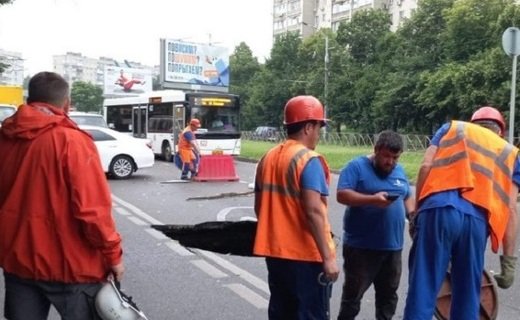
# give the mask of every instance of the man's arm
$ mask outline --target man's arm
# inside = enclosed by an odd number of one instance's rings
[[[519,190],[517,185],[514,182],[512,188],[510,195],[509,208],[509,219],[503,240],[503,255],[508,256],[516,256],[516,243],[518,231],[518,223],[517,202]]]
[[[373,194],[366,194],[360,193],[352,189],[338,189],[336,196],[339,203],[350,206],[358,206],[371,205],[381,207],[386,207],[388,206],[393,202],[386,199],[387,192],[383,191]]]
[[[112,215],[112,202],[110,189],[101,165],[98,152],[93,142],[83,133],[79,131],[71,131],[71,136],[66,153],[65,170],[71,192],[72,204],[72,213],[80,222],[85,239],[94,247],[98,248],[102,253],[119,280],[124,270],[122,263],[122,255],[121,238],[116,229],[115,222]]]
[[[329,224],[325,205],[319,192],[313,190],[303,189],[301,197],[304,212],[310,227],[311,232],[323,260],[323,266],[326,278],[331,281],[336,281],[339,274],[339,269],[336,260],[335,248],[329,246],[329,240],[331,236],[326,230],[328,230],[327,225]]]

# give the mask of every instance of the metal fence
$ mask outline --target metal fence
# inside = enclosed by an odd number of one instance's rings
[[[340,146],[373,147],[376,139],[377,139],[377,134],[344,133],[328,132],[324,132],[320,140],[320,144],[336,145]],[[429,145],[431,137],[426,135],[403,134],[402,136],[404,144],[404,150],[413,151],[421,151],[426,149]],[[253,131],[242,131],[242,138],[246,140],[278,142],[282,141],[286,138],[284,132],[279,132],[268,137],[259,137],[255,135]]]

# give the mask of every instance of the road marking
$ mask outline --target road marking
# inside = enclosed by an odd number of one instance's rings
[[[228,284],[223,286],[228,288],[247,301],[259,309],[267,309],[268,305],[268,300],[264,299],[264,298],[242,284],[235,283],[233,284]]]
[[[180,245],[177,241],[171,240],[167,242],[166,241],[165,245],[178,254],[182,256],[191,256],[195,255],[193,252]]]
[[[117,206],[119,207],[114,207],[114,210],[119,214],[127,216],[131,215],[131,213],[127,210],[125,208],[121,207]]]
[[[269,292],[268,284],[264,281],[243,269],[237,266],[215,254],[211,252],[202,250],[197,250],[200,254],[211,260],[217,264],[243,279],[257,288],[268,294]]]
[[[150,228],[148,228],[144,230],[158,240],[169,240],[170,238],[165,235],[161,232],[157,230]]]
[[[129,216],[128,219],[134,223],[134,224],[142,226],[147,226],[148,224],[148,223],[137,217],[133,216]]]
[[[162,222],[152,217],[141,210],[135,206],[119,198],[112,194],[112,198],[121,205],[122,205],[129,209],[134,213],[139,216],[143,219],[147,221],[151,224],[163,224]]]
[[[226,221],[226,217],[232,210],[241,209],[253,209],[253,207],[251,206],[239,206],[235,207],[228,207],[223,209],[217,213],[217,217],[216,220],[219,221]]]
[[[210,276],[214,278],[224,278],[228,276],[228,275],[220,270],[214,266],[203,260],[191,260],[193,261],[189,261],[196,266],[204,272]]]

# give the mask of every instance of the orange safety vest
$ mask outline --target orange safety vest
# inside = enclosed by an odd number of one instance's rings
[[[192,131],[189,125],[179,134],[179,138],[178,149],[180,158],[183,163],[188,163],[196,159],[192,149],[192,146],[189,141],[185,139],[184,135],[187,131],[192,132]],[[195,134],[193,133],[193,139],[195,139]]]
[[[420,192],[419,201],[434,193],[450,190],[458,189],[462,197],[472,203],[486,210],[491,235],[492,249],[496,254],[503,239],[509,218],[509,204],[512,185],[512,177],[515,161],[518,154],[518,149],[501,138],[491,131],[476,124],[458,121],[452,121],[450,129],[441,140],[430,171]]]
[[[260,190],[255,196],[260,197],[258,212],[258,221],[254,249],[255,255],[281,258],[302,261],[322,262],[322,258],[311,232],[301,202],[301,196],[300,178],[305,166],[311,158],[319,157],[325,172],[326,181],[328,185],[330,178],[329,167],[322,156],[294,140],[288,140],[269,151],[258,164],[256,183]],[[322,205],[326,223],[324,232],[329,236],[328,241],[331,251],[335,253],[335,248],[331,234],[331,230],[327,215],[327,202],[326,197],[322,197]]]

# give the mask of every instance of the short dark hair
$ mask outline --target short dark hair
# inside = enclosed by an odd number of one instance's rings
[[[375,149],[385,149],[389,150],[394,153],[403,152],[403,141],[401,135],[394,131],[390,130],[384,130],[379,133],[375,145]]]
[[[28,86],[28,96],[27,101],[28,103],[39,102],[47,103],[60,108],[69,96],[69,86],[66,80],[58,74],[53,72],[39,72],[30,79]]]
[[[294,134],[302,130],[307,123],[312,123],[314,126],[322,121],[314,120],[306,120],[308,121],[304,121],[290,124],[289,125],[285,125],[285,128],[288,135]],[[325,125],[325,122],[322,122],[321,126]]]

